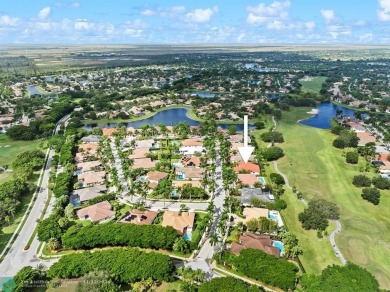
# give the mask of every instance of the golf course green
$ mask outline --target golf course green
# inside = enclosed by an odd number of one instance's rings
[[[376,206],[366,201],[361,198],[361,190],[352,185],[353,176],[360,174],[359,167],[347,164],[343,155],[347,151],[334,148],[332,143],[336,136],[329,131],[314,128],[298,124],[297,120],[307,117],[308,108],[293,108],[288,112],[283,112],[283,117],[276,129],[283,133],[285,142],[281,144],[286,156],[278,161],[279,169],[288,176],[290,184],[303,193],[304,198],[308,201],[314,198],[323,198],[336,203],[340,209],[340,221],[343,227],[342,231],[336,238],[337,244],[346,259],[366,268],[375,275],[383,288],[390,289],[390,217],[388,213],[390,209],[390,191],[381,191],[381,197],[380,204]],[[300,243],[304,250],[304,254],[301,259],[306,271],[310,273],[318,273],[329,264],[341,264],[334,254],[328,238],[318,239],[315,232],[303,230],[297,218],[299,212],[303,210],[304,206],[290,191],[284,196],[289,208],[283,212],[288,228],[299,237]],[[361,157],[361,163],[365,163]],[[334,229],[334,225],[329,226]]]

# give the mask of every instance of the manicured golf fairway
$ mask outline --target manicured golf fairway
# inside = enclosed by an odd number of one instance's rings
[[[294,108],[289,112],[284,112],[282,120],[276,128],[284,134],[285,142],[282,146],[286,155],[278,161],[279,169],[287,175],[292,186],[296,186],[303,194],[307,201],[315,197],[324,198],[335,203],[340,207],[343,230],[337,237],[336,241],[346,259],[366,268],[375,275],[383,288],[390,289],[390,217],[388,216],[390,208],[390,191],[381,191],[381,200],[379,205],[375,206],[361,198],[361,190],[352,185],[352,178],[359,173],[358,166],[346,165],[343,151],[332,147],[332,141],[336,138],[330,131],[322,130],[298,124],[297,120],[306,117],[307,108]],[[315,236],[309,235],[307,231],[302,231],[299,237],[302,246],[308,246],[312,245],[303,257],[303,263],[308,272],[318,272],[329,263],[340,263],[334,256],[329,258],[330,243],[324,244],[316,242]],[[296,200],[288,199],[289,207],[284,214],[288,222],[292,220],[302,208],[301,203]],[[290,223],[293,233],[299,233],[299,226]],[[310,241],[303,243],[304,239]]]

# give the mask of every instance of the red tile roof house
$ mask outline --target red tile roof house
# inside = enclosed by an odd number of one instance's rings
[[[79,210],[77,211],[77,215],[80,220],[89,220],[93,222],[97,222],[101,223],[112,219],[115,217],[115,212],[111,210],[111,206],[109,202],[108,201],[104,201],[99,203],[98,203]]]
[[[359,142],[358,144],[359,146],[363,146],[371,142],[376,143],[376,139],[371,133],[365,132],[357,132],[357,137],[359,138]]]
[[[90,187],[103,184],[105,180],[106,174],[106,172],[104,171],[95,172],[93,171],[89,171],[91,172],[86,172],[79,175],[78,176],[78,182],[83,184],[83,187]]]
[[[234,166],[234,171],[238,173],[241,171],[248,171],[252,174],[258,175],[260,173],[260,169],[259,165],[255,164],[251,162],[243,163],[245,162],[238,162],[238,164],[235,168]]]
[[[238,174],[238,183],[239,183],[253,187],[257,181],[258,183],[259,181],[256,176],[257,175],[251,174]]]
[[[156,217],[158,213],[159,212],[146,210],[147,211],[142,211],[135,209],[134,208],[133,210],[126,212],[125,216],[118,222],[125,223],[130,223],[138,225],[151,225]]]
[[[114,133],[119,132],[119,129],[115,128],[103,128],[102,131],[104,136],[111,137],[112,137]]]
[[[137,179],[142,182],[148,182],[151,189],[153,189],[163,180],[169,177],[169,173],[157,171],[151,171],[147,173],[146,178],[145,176],[143,180],[141,176]]]
[[[250,248],[254,249],[261,250],[268,254],[273,255],[279,258],[280,256],[280,252],[278,248],[273,246],[272,245],[272,241],[269,236],[265,235],[260,235],[249,232],[246,232],[244,235],[240,236],[239,241],[238,243],[234,242],[232,243],[230,248],[230,252],[237,255],[241,252],[242,249]]]
[[[134,159],[133,162],[133,169],[140,169],[138,168],[146,169],[150,169],[155,167],[156,165],[156,161],[152,161],[151,158],[141,158],[139,159]]]
[[[200,168],[188,167],[183,167],[181,168],[177,168],[175,171],[176,176],[183,180],[190,180],[188,179],[195,180],[202,180],[204,177],[204,169]]]
[[[194,225],[195,217],[195,213],[193,212],[182,212],[182,213],[175,211],[166,211],[163,216],[162,227],[171,226],[177,231],[178,235],[182,235],[187,232],[187,233],[191,233]]]

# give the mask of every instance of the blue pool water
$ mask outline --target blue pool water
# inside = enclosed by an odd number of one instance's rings
[[[176,197],[177,195],[177,194],[176,190],[173,190],[171,194],[172,197]]]
[[[184,233],[183,235],[184,239],[188,241],[191,240],[191,233]]]
[[[71,196],[70,201],[72,205],[76,207],[81,205],[81,204],[78,197],[75,197]]]
[[[336,105],[330,102],[324,102],[326,103],[322,103],[316,108],[320,111],[319,112],[318,114],[308,118],[309,119],[301,120],[299,123],[309,126],[324,129],[329,129],[331,126],[331,118],[337,117],[336,116],[336,112],[338,109],[343,111],[343,116],[355,117],[354,116],[355,110],[351,109],[338,105]]]
[[[278,216],[277,216],[273,214],[269,214],[269,219],[272,219],[278,221]]]
[[[272,246],[273,244],[273,246],[278,248],[281,254],[285,253],[284,252],[284,246],[283,242],[279,241],[273,241]]]
[[[140,180],[143,181],[145,181],[146,180],[146,176],[144,175],[142,176],[140,176]]]
[[[79,170],[75,171],[76,176],[77,175],[80,175],[82,173],[80,172],[82,171]]]
[[[265,184],[266,184],[265,178],[263,177],[258,177],[259,182],[264,185]]]
[[[187,122],[191,126],[197,126],[201,124],[201,122],[190,119],[187,115],[188,109],[184,108],[173,108],[175,109],[170,109],[162,111],[157,113],[151,117],[137,121],[130,122],[124,123],[127,127],[133,127],[137,129],[142,128],[142,125],[146,124],[153,125],[157,125],[161,123],[166,125],[170,125],[174,126],[181,122]],[[118,123],[98,123],[94,124],[90,124],[83,126],[87,130],[91,130],[95,127],[99,127],[112,128],[118,127]],[[217,125],[223,129],[227,129],[232,124],[219,124]],[[237,130],[243,132],[243,124],[236,124]],[[255,128],[253,125],[249,125],[249,129]]]

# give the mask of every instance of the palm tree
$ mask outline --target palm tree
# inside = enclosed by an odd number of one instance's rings
[[[36,266],[35,271],[39,277],[40,278],[44,278],[46,274],[47,268],[43,263],[41,263]]]
[[[47,246],[49,250],[56,250],[61,246],[59,241],[57,239],[53,238],[52,238],[48,241]]]
[[[213,247],[214,246],[219,242],[220,242],[219,238],[217,234],[213,234],[211,235],[210,236],[210,243]]]

